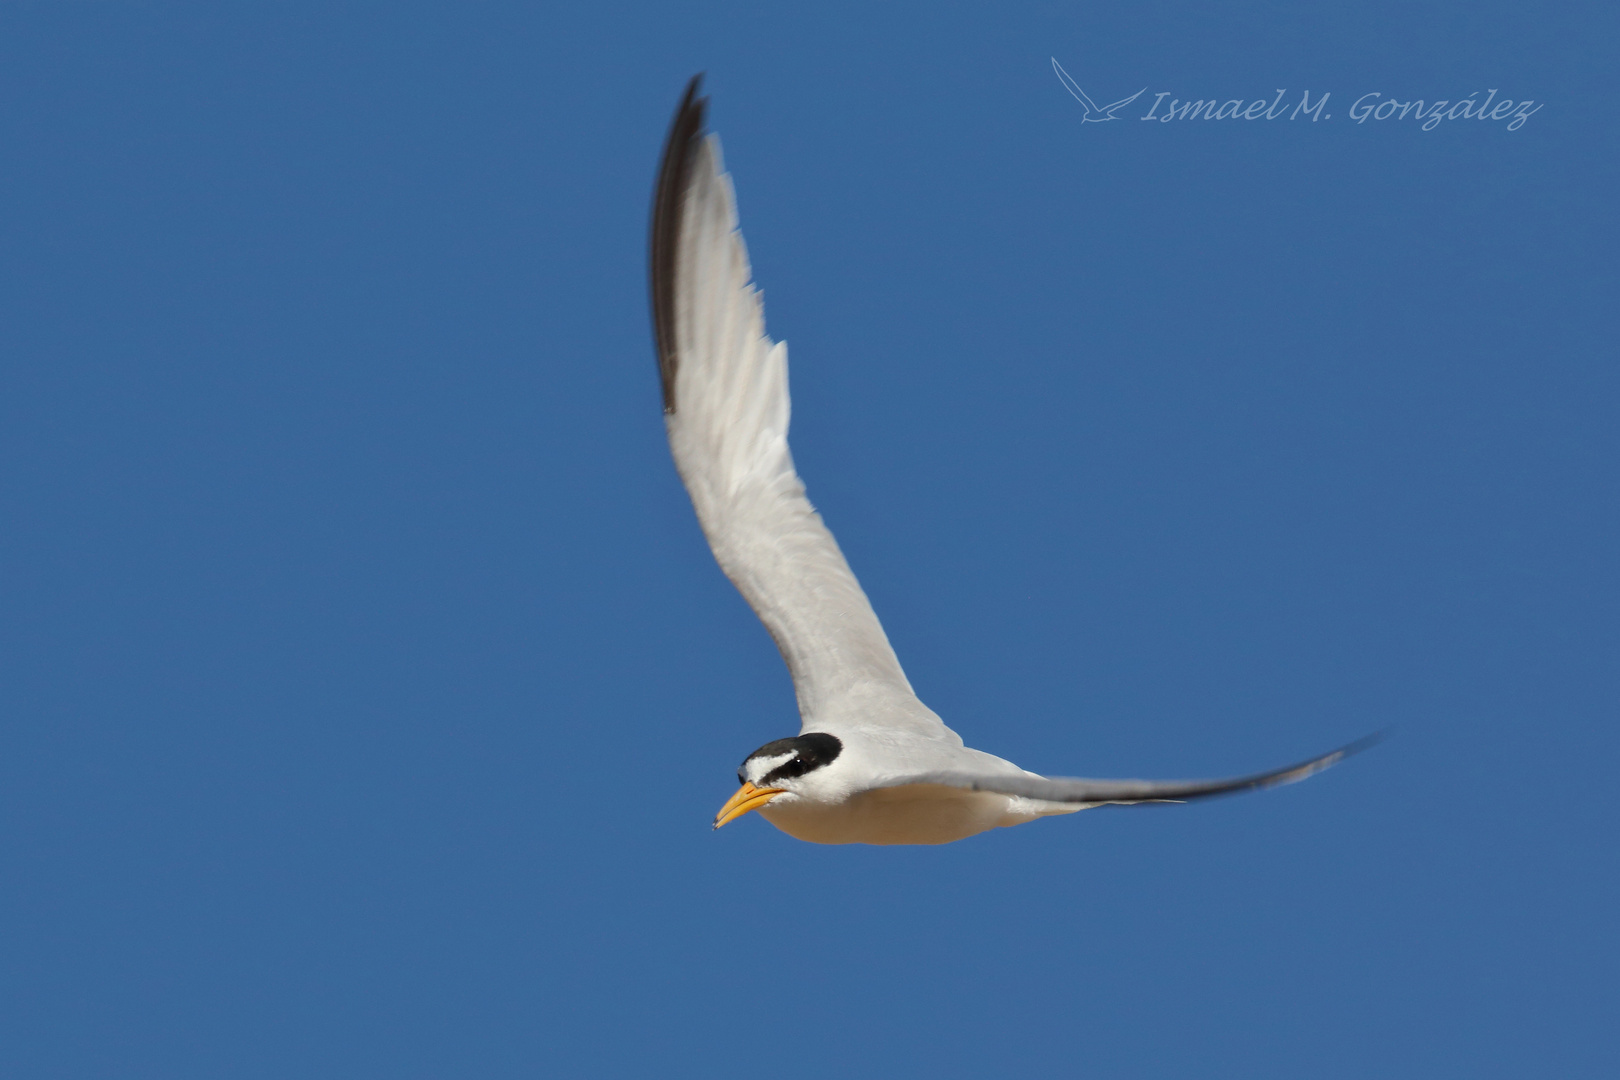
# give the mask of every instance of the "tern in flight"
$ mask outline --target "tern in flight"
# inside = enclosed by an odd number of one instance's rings
[[[765,624],[790,669],[802,721],[801,734],[767,743],[747,756],[738,773],[741,786],[715,816],[715,829],[755,809],[780,831],[814,843],[942,844],[989,830],[1098,806],[1180,801],[1295,782],[1332,765],[1368,743],[1368,739],[1282,769],[1231,779],[1164,781],[1047,778],[964,744],[962,739],[916,697],[872,608],[796,473],[787,442],[790,413],[786,345],[768,338],[717,137],[705,133],[706,98],[698,96],[701,75],[689,83],[669,132],[656,185],[651,228],[651,296],[666,428],[674,460],[718,564]]]
[[[1134,94],[1107,106],[1099,108],[1074,81],[1053,57],[1051,61],[1055,72],[1065,87],[1087,110],[1081,122],[1101,122],[1122,119],[1114,114],[1117,110],[1131,103],[1145,91],[1145,87]]]

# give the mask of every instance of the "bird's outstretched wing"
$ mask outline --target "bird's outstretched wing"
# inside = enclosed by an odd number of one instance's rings
[[[761,295],[752,284],[749,260],[737,223],[732,186],[723,168],[718,138],[704,133],[706,98],[697,96],[701,75],[690,83],[669,131],[655,192],[651,233],[651,291],[667,431],[675,462],[717,561],[770,631],[790,670],[806,727],[849,694],[913,705],[888,711],[899,722],[936,737],[949,730],[916,700],[883,629],[830,532],[807,499],[786,442],[790,414],[786,343],[773,343],[765,333]]]
[[[940,771],[893,778],[882,786],[893,787],[930,784],[976,791],[983,791],[1059,803],[1101,805],[1124,805],[1161,802],[1179,802],[1295,783],[1377,743],[1383,736],[1377,733],[1323,755],[1283,768],[1241,777],[1211,780],[1180,780],[1158,781],[1127,779],[1118,780],[987,774],[958,771]]]
[[[1055,72],[1064,86],[1085,108],[1087,117],[1093,113],[1102,113],[1106,110],[1099,109],[1053,57],[1051,61]]]

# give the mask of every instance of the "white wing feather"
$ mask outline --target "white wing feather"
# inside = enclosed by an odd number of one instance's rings
[[[807,499],[788,447],[789,403],[786,345],[766,336],[761,295],[754,285],[717,136],[702,136],[702,101],[689,93],[682,110],[697,112],[683,131],[679,112],[659,184],[662,215],[655,215],[653,274],[655,318],[663,295],[670,326],[659,325],[668,435],[675,462],[716,560],[771,633],[791,672],[805,731],[856,724],[909,729],[911,733],[960,745],[960,739],[917,700],[872,608],[826,525]],[[660,258],[660,232],[667,249]]]

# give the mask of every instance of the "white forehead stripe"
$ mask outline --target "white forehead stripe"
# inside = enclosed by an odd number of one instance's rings
[[[793,760],[796,755],[792,751],[787,753],[751,758],[746,764],[746,774],[751,783],[781,765]]]

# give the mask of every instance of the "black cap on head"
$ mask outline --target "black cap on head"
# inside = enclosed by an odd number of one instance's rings
[[[761,777],[759,786],[768,786],[771,781],[801,776],[836,759],[842,750],[842,742],[834,736],[824,733],[810,733],[800,736],[776,740],[761,747],[749,755],[739,770],[739,782],[747,783],[747,764],[759,758],[776,758],[791,755],[789,759],[773,768]]]

